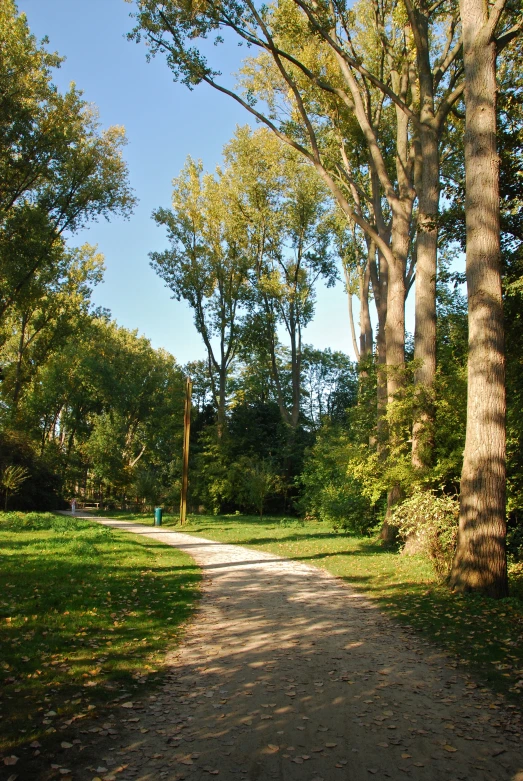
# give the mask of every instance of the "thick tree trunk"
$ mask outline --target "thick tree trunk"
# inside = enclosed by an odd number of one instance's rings
[[[505,500],[505,373],[500,261],[498,157],[496,151],[496,45],[488,28],[487,5],[481,0],[461,0],[464,56],[466,115],[465,147],[467,256],[466,265],[469,309],[469,345],[466,443],[461,481],[460,514],[458,541],[449,584],[458,591],[476,591],[498,598],[507,596]]]

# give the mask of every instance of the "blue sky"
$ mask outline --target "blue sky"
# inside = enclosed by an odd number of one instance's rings
[[[152,209],[170,204],[171,180],[181,169],[187,156],[202,159],[205,167],[212,170],[220,160],[222,147],[232,135],[236,125],[249,122],[249,115],[232,100],[203,85],[192,91],[174,82],[165,61],[160,57],[147,64],[144,46],[126,40],[126,34],[132,27],[131,6],[121,0],[18,0],[18,10],[25,12],[32,32],[40,39],[46,34],[50,40],[49,47],[67,58],[56,74],[55,82],[60,89],[66,89],[72,80],[84,93],[84,98],[98,106],[102,125],[106,127],[115,124],[125,126],[129,143],[125,152],[132,184],[139,202],[132,219],[97,223],[70,242],[97,244],[106,259],[105,281],[94,292],[94,304],[109,308],[118,323],[146,335],[155,347],[165,347],[182,363],[204,357],[204,347],[193,325],[191,312],[184,303],[171,300],[169,292],[149,266],[148,252],[166,247],[165,233],[150,220]],[[319,348],[329,347],[352,354],[344,286],[340,282],[334,289],[319,289],[315,320],[305,331],[305,341]],[[238,50],[222,46],[218,50],[224,76],[234,70]]]

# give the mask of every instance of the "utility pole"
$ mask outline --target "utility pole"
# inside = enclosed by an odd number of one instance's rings
[[[188,479],[189,446],[190,436],[191,408],[192,384],[191,377],[186,377],[186,384],[185,406],[184,421],[183,457],[182,481],[180,511],[180,524],[183,525],[186,521],[187,501]]]

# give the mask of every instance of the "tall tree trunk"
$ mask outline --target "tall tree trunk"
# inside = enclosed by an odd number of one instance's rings
[[[466,123],[465,138],[466,206],[466,227],[467,235],[466,266],[469,312],[469,344],[466,442],[461,480],[460,513],[458,541],[449,584],[458,591],[477,591],[499,599],[508,593],[506,558],[505,488],[506,476],[505,453],[505,366],[500,264],[499,191],[499,161],[496,150],[496,44],[493,38],[493,22],[488,17],[488,7],[484,0],[462,0],[460,9],[462,22],[465,77]]]
[[[299,325],[297,325],[295,316],[290,318],[291,359],[292,398],[292,406],[290,418],[291,425],[294,430],[297,428],[299,420],[301,397],[301,362],[302,358],[301,343],[301,334]]]
[[[394,402],[404,383],[405,349],[405,300],[406,296],[405,273],[409,244],[412,201],[399,204],[394,219],[392,233],[392,247],[395,261],[389,265],[386,326],[385,325],[387,389],[388,405]],[[402,499],[402,491],[397,483],[390,487],[387,497],[387,510],[380,536],[385,543],[391,543],[396,539],[397,529],[389,522],[393,508]],[[397,447],[399,435],[394,426],[388,425],[388,450]]]
[[[368,247],[367,261],[364,272],[360,271],[360,357],[367,357],[373,354],[373,333],[370,315],[369,299],[370,277],[370,269],[371,259],[375,256],[376,250],[375,243],[371,240]]]
[[[385,453],[387,437],[386,413],[387,401],[386,345],[385,330],[387,312],[388,264],[382,254],[378,252],[379,264],[379,272],[376,257],[372,257],[370,268],[371,280],[378,320],[378,327],[376,339],[377,355],[377,429],[376,433],[378,454]]]
[[[436,371],[436,288],[438,233],[440,160],[439,145],[443,122],[443,116],[436,121],[434,91],[434,77],[431,61],[429,26],[430,9],[425,1],[414,3],[404,0],[415,40],[419,90],[419,117],[421,125],[419,132],[419,163],[416,167],[416,186],[419,201],[417,227],[414,356],[417,366],[414,377],[415,389],[415,405],[412,436],[412,466],[421,471],[431,466],[434,441],[434,386]]]
[[[219,377],[219,383],[217,403],[217,433],[218,439],[222,439],[226,423],[226,391],[227,369],[224,365],[220,366]]]
[[[431,465],[434,440],[434,384],[436,372],[436,285],[438,230],[437,223],[439,207],[439,142],[436,131],[424,125],[421,134],[422,168],[419,199],[415,293],[415,316],[414,357],[417,364],[414,377],[415,387],[415,412],[412,436],[412,463],[415,469],[422,470]]]
[[[356,361],[359,362],[361,356],[356,335],[353,307],[353,302],[352,298],[350,274],[348,267],[343,263],[343,267],[346,285],[348,310],[352,345]],[[360,333],[360,346],[361,344],[361,331]]]

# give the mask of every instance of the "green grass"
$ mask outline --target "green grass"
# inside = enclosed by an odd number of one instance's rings
[[[290,519],[265,518],[262,523],[258,518],[242,516],[192,516],[182,530],[228,543],[233,543],[275,553],[325,569],[377,600],[385,610],[456,657],[456,663],[464,665],[495,689],[521,701],[523,688],[523,655],[523,572],[515,568],[511,580],[512,597],[498,601],[471,595],[455,595],[436,581],[431,565],[420,556],[405,557],[384,549],[377,540],[334,532],[324,524]],[[152,517],[113,512],[115,518],[152,524]],[[177,517],[164,516],[164,526],[177,526]]]
[[[83,717],[99,705],[141,691],[143,682],[160,680],[164,652],[179,635],[199,593],[200,574],[192,559],[184,553],[151,540],[117,531],[90,522],[47,514],[0,513],[0,679],[3,691],[0,751],[9,752],[33,740],[49,739],[66,720]]]

